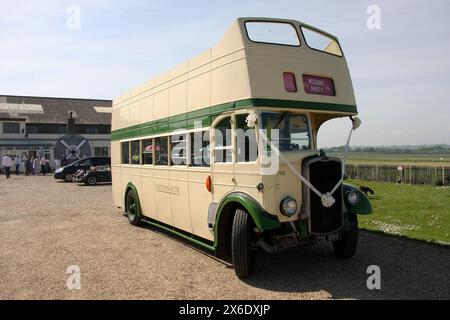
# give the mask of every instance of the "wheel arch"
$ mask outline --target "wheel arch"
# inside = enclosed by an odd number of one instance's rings
[[[128,192],[131,190],[135,193],[137,199],[138,209],[139,210],[141,210],[141,206],[139,196],[139,194],[136,187],[135,186],[132,182],[129,182],[126,187],[125,189],[124,198],[124,211],[127,212],[126,204],[126,200]]]
[[[228,256],[231,248],[231,230],[236,209],[241,209],[247,212],[251,216],[252,220],[257,228],[263,231],[272,230],[281,226],[281,225],[277,217],[266,212],[255,199],[248,195],[241,192],[233,192],[225,197],[218,206],[214,229],[214,245],[219,256]]]

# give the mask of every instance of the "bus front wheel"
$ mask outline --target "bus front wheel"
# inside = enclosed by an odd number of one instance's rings
[[[126,198],[126,211],[129,221],[131,225],[137,226],[141,224],[142,214],[141,216],[140,208],[137,197],[134,190],[130,189],[127,193]]]
[[[341,259],[349,259],[353,257],[356,252],[357,245],[358,241],[358,224],[357,215],[353,213],[349,213],[349,230],[344,231],[342,234],[342,239],[333,243],[334,250],[337,257]]]
[[[255,251],[254,235],[253,226],[253,222],[249,214],[241,209],[237,209],[234,218],[232,228],[231,246],[232,256],[232,261],[236,275],[241,279],[249,277],[253,272],[254,267]]]

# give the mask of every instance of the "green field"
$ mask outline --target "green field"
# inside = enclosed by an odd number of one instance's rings
[[[450,154],[392,154],[369,153],[349,153],[347,163],[352,164],[375,164],[398,165],[412,165],[435,166],[450,166]],[[336,156],[342,158],[344,154],[338,153],[329,153],[329,155]]]
[[[371,196],[370,198],[374,211],[372,215],[359,217],[360,228],[365,229],[384,232],[390,234],[404,236],[411,238],[450,245],[450,188],[427,186],[417,186],[370,182],[369,181],[349,181],[356,186],[368,186],[375,191],[375,196]]]

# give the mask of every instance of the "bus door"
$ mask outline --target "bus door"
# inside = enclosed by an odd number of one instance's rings
[[[261,195],[260,191],[258,191],[258,186],[262,181],[258,161],[258,145],[256,135],[256,129],[248,127],[247,122],[248,113],[243,113],[241,114],[236,114],[234,122],[235,124],[235,135],[234,139],[235,147],[235,153],[234,176],[235,190],[246,193],[256,199],[258,199]]]
[[[213,201],[217,203],[227,194],[235,190],[236,181],[234,175],[234,166],[233,162],[234,158],[234,144],[233,122],[234,116],[229,115],[223,118],[213,127],[212,134],[213,155],[212,164],[212,180],[213,186],[212,190],[213,194]]]

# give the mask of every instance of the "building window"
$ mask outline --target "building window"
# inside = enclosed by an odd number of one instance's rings
[[[190,166],[197,167],[210,167],[210,134],[208,130],[203,132],[199,132],[191,133],[191,159]]]
[[[111,127],[108,125],[84,125],[78,124],[80,125],[76,125],[76,133],[79,134],[102,134],[107,135],[111,133]]]
[[[122,154],[121,155],[121,163],[124,164],[129,164],[130,162],[130,155],[129,150],[130,152],[129,146],[129,142],[122,142],[121,147]]]
[[[19,134],[20,132],[20,123],[14,122],[4,122],[3,125],[3,133],[6,134]]]
[[[168,137],[158,137],[160,138],[155,138],[155,159],[156,165],[163,166],[167,166],[168,164]]]
[[[153,139],[147,139],[142,141],[142,164],[145,165],[152,165],[153,163]]]
[[[27,134],[66,134],[67,130],[67,125],[65,124],[39,124],[27,123],[26,126],[26,130]]]
[[[134,165],[140,165],[140,141],[132,141],[131,144],[131,163]]]
[[[109,148],[107,147],[95,147],[94,151],[95,155],[95,156],[104,157],[102,156],[106,157],[109,156]]]

